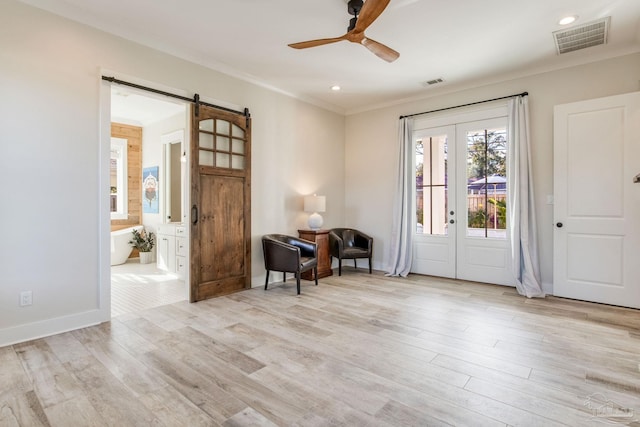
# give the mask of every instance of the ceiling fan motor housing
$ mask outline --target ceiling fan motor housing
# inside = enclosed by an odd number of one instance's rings
[[[363,5],[363,0],[349,0],[348,5],[348,13],[357,17]]]

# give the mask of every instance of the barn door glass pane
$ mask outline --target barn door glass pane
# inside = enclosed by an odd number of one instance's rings
[[[238,126],[224,119],[206,119],[199,122],[199,165],[220,168],[242,170],[246,167],[245,157],[247,154],[245,151],[245,131]]]
[[[199,129],[203,131],[213,132],[213,120],[211,119],[206,119],[208,120],[204,120],[200,121],[199,125]]]

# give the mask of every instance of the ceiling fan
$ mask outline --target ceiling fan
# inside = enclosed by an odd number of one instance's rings
[[[390,0],[348,0],[348,13],[355,16],[350,21],[347,33],[340,37],[319,39],[290,44],[288,46],[297,49],[303,49],[337,42],[345,40],[363,45],[376,55],[386,61],[391,62],[395,61],[401,54],[383,44],[369,38],[365,36],[365,30],[376,20],[389,4]]]

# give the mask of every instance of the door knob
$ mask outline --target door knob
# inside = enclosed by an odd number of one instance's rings
[[[450,224],[454,224],[455,222],[452,218],[449,222]]]
[[[558,222],[557,224],[556,222],[556,226],[559,228],[562,228],[563,227],[563,223],[562,222]]]
[[[454,215],[454,211],[452,211],[454,210],[450,211],[450,215]]]

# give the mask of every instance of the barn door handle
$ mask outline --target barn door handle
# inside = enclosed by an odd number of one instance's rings
[[[194,225],[197,224],[198,220],[198,210],[196,205],[193,205],[191,209],[192,224]]]

